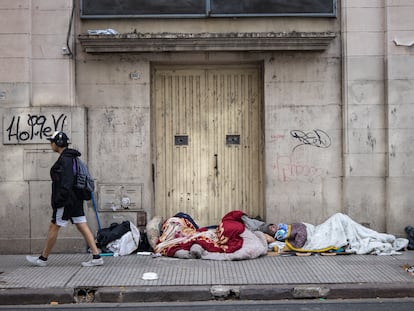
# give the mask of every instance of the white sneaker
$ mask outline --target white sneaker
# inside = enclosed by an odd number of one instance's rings
[[[43,267],[47,265],[47,261],[45,261],[38,258],[40,257],[32,256],[26,256],[26,260],[32,264],[34,265]]]
[[[84,262],[81,263],[82,266],[86,267],[99,266],[104,264],[103,258],[98,258],[100,259],[91,259],[90,261]]]

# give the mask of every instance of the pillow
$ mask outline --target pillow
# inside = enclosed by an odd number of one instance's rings
[[[154,216],[147,224],[146,226],[146,230],[148,241],[152,249],[154,249],[157,243],[160,236],[161,227],[162,223],[163,220],[161,216]]]

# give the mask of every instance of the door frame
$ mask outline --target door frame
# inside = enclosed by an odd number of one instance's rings
[[[156,151],[157,147],[156,140],[156,111],[154,95],[155,93],[153,88],[155,76],[155,70],[160,69],[165,69],[169,70],[178,69],[203,69],[222,68],[224,69],[250,67],[256,67],[259,73],[258,80],[258,84],[260,95],[259,107],[260,111],[259,115],[260,147],[259,153],[261,164],[261,170],[260,174],[261,184],[261,208],[258,209],[260,215],[248,215],[254,217],[258,216],[264,219],[266,218],[265,183],[265,141],[264,139],[265,135],[264,131],[265,125],[264,110],[264,66],[263,62],[254,62],[220,63],[194,63],[156,62],[150,62],[150,125],[151,133],[150,137],[151,141],[151,168],[152,190],[152,211],[155,216],[161,216],[159,215],[155,215],[156,205],[155,207],[156,189]]]

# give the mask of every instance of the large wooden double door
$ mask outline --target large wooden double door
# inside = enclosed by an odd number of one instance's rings
[[[218,224],[222,217],[231,210],[240,209],[252,216],[263,215],[264,205],[263,201],[262,116],[262,77],[260,67],[255,65],[204,67],[170,66],[156,66],[152,72],[152,116],[154,132],[153,139],[154,163],[154,178],[155,214],[168,218],[179,212],[187,213],[201,226]]]

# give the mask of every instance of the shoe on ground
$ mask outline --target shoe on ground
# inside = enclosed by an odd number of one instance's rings
[[[98,258],[100,259],[91,259],[90,261],[84,262],[81,263],[82,266],[86,267],[99,266],[104,264],[103,258]]]
[[[39,266],[43,267],[47,265],[47,261],[44,261],[35,256],[28,256],[30,255],[26,256],[26,260],[32,264],[32,265]]]

